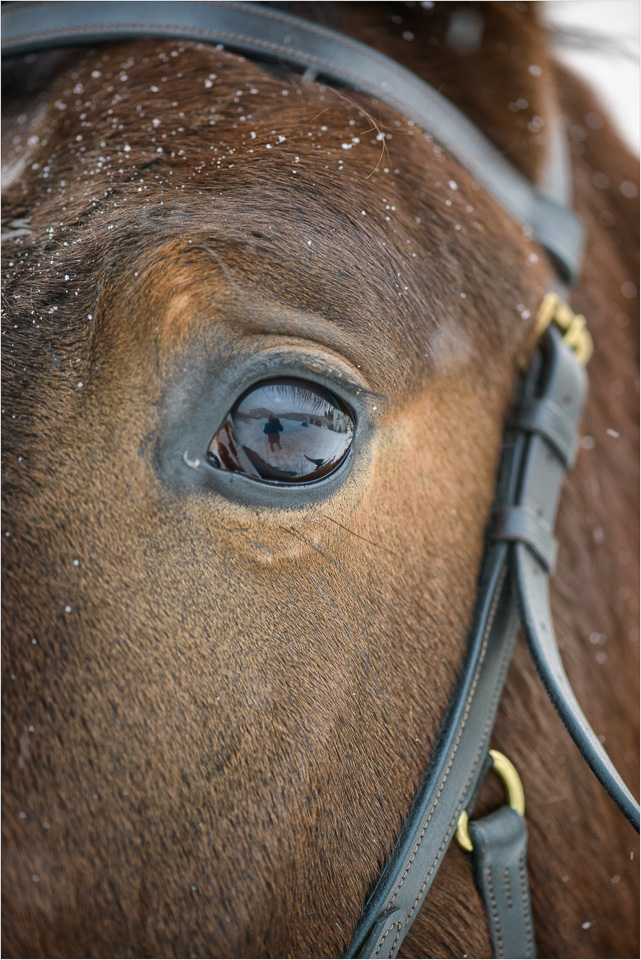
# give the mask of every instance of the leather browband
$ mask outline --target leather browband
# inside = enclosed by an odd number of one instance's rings
[[[345,957],[395,957],[441,863],[463,810],[470,810],[488,765],[488,745],[520,620],[534,660],[547,691],[592,770],[627,817],[639,830],[639,809],[583,715],[565,675],[556,644],[549,605],[548,577],[554,565],[555,543],[552,534],[565,470],[574,460],[577,429],[587,389],[586,372],[556,327],[549,327],[532,360],[513,419],[508,424],[497,488],[494,519],[488,532],[465,665],[443,721],[428,768],[394,849],[364,909]],[[153,35],[224,44],[242,52],[280,60],[365,91],[414,119],[427,135],[446,147],[515,219],[532,227],[535,239],[550,253],[565,280],[577,276],[581,258],[583,229],[567,205],[571,180],[563,146],[557,143],[560,168],[545,196],[525,179],[463,115],[432,88],[388,58],[333,31],[255,4],[187,2],[75,3],[63,2],[13,3],[2,6],[3,53],[13,55],[60,46]],[[478,826],[476,833],[487,869],[504,869],[517,879],[518,858],[525,853],[525,832],[507,807]],[[499,955],[528,957],[536,955],[529,920],[529,902],[526,896],[516,920],[504,904],[492,935],[512,952]]]
[[[578,277],[583,245],[583,229],[565,194],[569,178],[569,164],[563,138],[551,127],[558,142],[552,145],[559,158],[555,176],[543,191],[512,166],[499,151],[468,118],[427,83],[386,56],[354,40],[323,27],[262,5],[238,2],[71,2],[9,3],[2,8],[2,49],[5,57],[55,47],[85,44],[151,35],[215,43],[220,42],[233,49],[285,62],[296,67],[313,68],[319,75],[360,90],[383,101],[417,123],[424,132],[448,150],[515,220],[531,227],[535,240],[548,251],[567,282]]]

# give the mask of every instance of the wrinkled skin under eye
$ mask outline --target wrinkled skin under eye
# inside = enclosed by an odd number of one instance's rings
[[[232,408],[209,444],[207,455],[208,463],[218,469],[241,473],[255,480],[291,484],[320,480],[336,470],[350,452],[354,431],[354,419],[346,405],[322,386],[294,378],[280,378],[261,382],[248,389]]]

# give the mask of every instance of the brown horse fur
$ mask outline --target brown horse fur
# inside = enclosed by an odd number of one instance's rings
[[[352,91],[328,89],[205,45],[140,40],[39,60],[46,82],[13,101],[7,122],[4,366],[4,955],[19,957],[339,956],[413,798],[462,661],[505,414],[533,340],[533,316],[554,274],[541,249],[490,200],[465,171],[403,118]],[[636,783],[636,330],[633,294],[637,170],[589,93],[555,68],[529,4],[478,3],[485,30],[479,50],[452,49],[447,32],[465,4],[294,4],[390,54],[435,84],[491,135],[517,166],[535,178],[546,158],[545,119],[558,102],[567,120],[574,154],[576,207],[588,230],[588,257],[572,305],[587,315],[596,341],[583,448],[564,493],[558,531],[561,547],[553,598],[555,623],[568,672],[588,715],[627,780]],[[580,957],[637,956],[636,846],[633,832],[599,788],[547,702],[524,649],[518,648],[492,743],[513,757],[525,781],[533,903],[540,956]],[[362,431],[345,484],[300,506],[248,504],[188,485],[194,469],[178,462],[170,481],[158,455],[170,423],[204,384],[220,381],[228,410],[249,372],[279,368],[360,397]],[[485,920],[464,855],[453,845],[403,949],[406,956],[490,956]],[[211,436],[227,411],[211,410]]]

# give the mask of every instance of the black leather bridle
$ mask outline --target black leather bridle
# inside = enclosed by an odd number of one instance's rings
[[[551,621],[548,581],[554,567],[556,546],[553,531],[564,474],[575,458],[578,426],[587,390],[585,367],[592,348],[583,317],[575,315],[556,292],[545,297],[537,319],[541,336],[508,426],[492,519],[489,525],[465,664],[440,728],[433,754],[394,850],[366,904],[346,957],[396,957],[461,819],[472,807],[483,777],[491,765],[489,742],[518,627],[522,627],[542,682],[584,758],[615,803],[639,831],[639,807],[612,764],[578,704],[562,666]],[[52,48],[146,36],[166,37],[225,44],[233,50],[304,69],[307,80],[319,77],[364,91],[414,120],[428,136],[446,148],[517,222],[527,225],[558,268],[558,290],[578,277],[582,253],[582,227],[570,208],[571,176],[563,130],[555,129],[554,163],[544,187],[537,187],[516,170],[465,116],[424,82],[387,57],[347,37],[263,4],[223,2],[41,2],[2,4],[2,55],[11,56]],[[489,910],[489,924],[497,956],[535,957],[525,864],[526,833],[522,812],[509,805],[469,825],[479,888]],[[509,878],[508,896],[491,886],[493,875]]]

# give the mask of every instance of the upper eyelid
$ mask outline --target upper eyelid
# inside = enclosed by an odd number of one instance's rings
[[[383,403],[385,399],[384,395],[364,387],[360,384],[351,380],[347,380],[348,384],[354,391],[358,393],[359,398],[363,398],[368,401],[378,401],[379,403]],[[340,383],[345,381],[346,377],[340,377],[337,382],[337,383],[340,388]]]
[[[272,344],[261,344],[264,361],[268,362],[277,355],[282,355],[283,366],[289,376],[304,376],[312,380],[317,373],[332,382],[339,393],[342,386],[346,387],[346,393],[352,392],[358,399],[379,404],[379,409],[387,403],[386,395],[367,386],[357,374],[351,372],[356,365],[353,360],[348,359],[339,352],[335,352],[325,344],[299,334],[295,335],[274,336]],[[274,373],[256,370],[256,375],[242,387],[244,391],[260,380],[274,377]],[[307,351],[308,345],[320,350],[318,355]],[[256,339],[252,338],[252,346],[256,346]],[[256,360],[255,353],[251,359]],[[268,335],[259,339],[264,340]]]
[[[362,383],[351,379],[344,374],[338,377],[325,372],[324,376],[331,382],[339,397],[348,403],[351,391],[361,400],[383,403],[385,399],[384,395],[364,387]],[[303,364],[298,367],[292,363],[290,368],[289,357],[287,363],[282,366],[288,371],[282,374],[274,374],[266,372],[262,375],[259,375],[240,391],[230,406],[230,410],[244,394],[268,380],[276,378],[281,375],[296,378],[316,386],[314,377],[320,375],[318,371]],[[346,387],[347,398],[343,397],[342,387]]]

